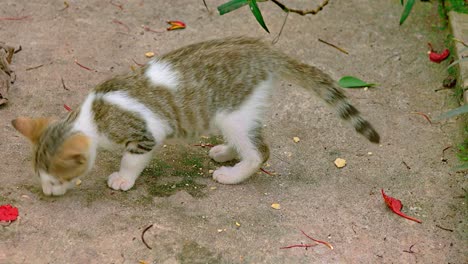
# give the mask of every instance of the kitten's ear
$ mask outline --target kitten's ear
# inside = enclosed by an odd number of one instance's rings
[[[12,121],[12,124],[14,128],[26,137],[33,143],[36,144],[45,129],[49,124],[52,120],[48,118],[34,118],[20,117]]]

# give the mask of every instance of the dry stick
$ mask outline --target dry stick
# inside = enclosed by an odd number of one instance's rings
[[[324,241],[318,240],[315,239],[306,234],[305,232],[301,230],[302,233],[308,238],[318,243],[324,244],[325,245],[331,249],[332,250],[334,249],[332,245],[329,243]]]
[[[459,39],[455,38],[453,38],[453,40],[460,43],[466,47],[468,47],[468,45],[463,41]]]
[[[417,253],[411,249],[416,245],[414,244],[410,246],[409,249],[410,250],[403,250],[403,252],[410,253]]]
[[[298,244],[294,245],[282,247],[279,249],[286,249],[300,247],[308,248],[311,247],[319,245],[317,244]]]
[[[447,231],[452,232],[455,230],[451,229],[445,228],[437,224],[435,226],[441,229]]]
[[[31,17],[29,16],[23,16],[21,17],[0,17],[0,21],[12,21],[21,20]]]
[[[285,26],[287,19],[289,15],[289,12],[286,12],[286,15],[280,30],[277,36],[273,39],[272,44],[276,44],[278,42],[281,35]]]
[[[85,70],[97,72],[96,70],[92,69],[81,64],[75,59],[74,61],[75,63],[76,64],[82,68],[87,69]]]
[[[350,54],[345,50],[344,49],[337,46],[333,44],[319,38],[318,41],[328,45],[336,49],[337,49],[342,52],[348,55]]]
[[[26,68],[26,71],[37,69],[44,66],[43,64],[40,65],[28,68]]]
[[[151,250],[152,249],[147,243],[144,238],[144,235],[146,231],[150,229],[153,225],[152,223],[151,225],[145,228],[142,233],[141,236],[142,241],[147,248]]]
[[[63,78],[61,76],[61,81],[62,85],[65,90],[69,91],[69,90],[66,86]]]
[[[205,0],[203,0],[204,5],[207,11],[209,11],[209,9],[207,5]]]
[[[274,176],[274,174],[262,168],[260,168],[261,171],[271,176]]]
[[[140,67],[143,67],[145,65],[137,62],[136,62],[132,57],[133,62]]]
[[[117,4],[112,2],[114,1],[110,0],[110,4],[117,7],[123,11],[123,4]]]
[[[411,114],[417,114],[422,116],[431,124],[433,124],[430,118],[425,114],[421,112],[411,112]]]
[[[405,161],[402,161],[402,165],[403,163],[409,171],[411,168]]]
[[[112,22],[116,24],[122,25],[122,26],[126,28],[127,32],[130,32],[130,30],[129,26],[128,26],[122,22],[116,19],[115,18]]]
[[[13,54],[14,53],[15,54],[21,51],[22,51],[22,47],[20,44],[17,50],[14,50]]]
[[[329,0],[324,0],[316,9],[304,10],[300,10],[294,9],[287,7],[283,4],[280,2],[276,0],[270,0],[278,6],[284,11],[287,12],[291,12],[296,13],[303,16],[309,14],[315,15],[316,14],[319,12],[328,4]]]

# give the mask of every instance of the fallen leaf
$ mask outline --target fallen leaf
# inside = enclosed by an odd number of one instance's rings
[[[277,203],[273,203],[271,206],[272,208],[277,210],[281,209],[281,205]]]
[[[298,143],[300,140],[300,138],[298,137],[293,137],[293,141],[296,143]]]
[[[18,208],[12,206],[8,204],[6,204],[0,206],[0,221],[15,221],[19,215]]]
[[[334,162],[334,164],[337,166],[335,167],[342,168],[346,166],[346,160],[341,158],[337,158]]]
[[[419,220],[408,216],[401,212],[401,210],[403,206],[400,200],[396,199],[385,194],[383,189],[381,189],[381,192],[384,200],[388,207],[396,214],[402,217],[415,222],[421,223],[423,222]]]
[[[151,58],[156,54],[153,52],[146,52],[145,55],[147,58]]]
[[[357,88],[372,87],[378,85],[374,83],[367,83],[355,77],[351,76],[345,76],[341,78],[338,83],[341,87],[346,88]]]
[[[439,63],[447,59],[450,54],[450,51],[447,49],[440,53],[435,52],[433,48],[431,43],[428,43],[429,48],[430,46],[430,51],[428,51],[428,53],[430,61],[437,63]]]
[[[171,25],[171,26],[167,28],[168,31],[180,29],[184,29],[186,28],[186,24],[184,22],[180,21],[167,21],[167,23]]]

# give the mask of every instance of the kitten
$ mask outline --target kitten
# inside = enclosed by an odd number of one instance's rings
[[[226,143],[212,148],[208,155],[218,163],[240,158],[240,162],[232,167],[220,167],[212,173],[215,181],[225,184],[238,184],[254,174],[269,157],[269,149],[262,136],[261,118],[273,90],[273,83],[278,79],[287,79],[313,92],[338,111],[339,117],[350,122],[356,131],[375,143],[379,143],[379,135],[348,101],[335,81],[319,69],[300,62],[276,50],[258,39],[243,37],[233,37],[189,45],[156,58],[134,73],[118,76],[104,82],[91,91],[80,108],[71,112],[64,120],[54,121],[43,118],[34,119],[22,117],[12,121],[13,126],[34,144],[34,170],[41,180],[43,191],[46,195],[62,195],[73,186],[76,179],[90,171],[94,163],[98,146],[121,145],[125,147],[119,171],[108,176],[108,185],[111,189],[126,191],[133,187],[136,179],[149,162],[155,149],[166,139],[191,137],[217,129],[223,136]]]

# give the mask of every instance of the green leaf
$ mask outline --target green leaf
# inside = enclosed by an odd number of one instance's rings
[[[263,19],[263,17],[258,6],[256,2],[256,0],[248,0],[249,5],[252,12],[259,24],[269,33],[270,33]]]
[[[218,11],[220,14],[221,15],[228,13],[241,7],[248,4],[248,0],[232,0],[228,2],[221,5],[217,7]]]
[[[404,7],[404,10],[401,16],[399,24],[402,25],[409,15],[412,9],[415,2],[415,0],[408,0]]]
[[[458,60],[457,60],[450,64],[447,68],[448,69],[461,62],[466,61],[468,60],[468,58],[463,58]]]
[[[451,110],[445,113],[434,119],[436,121],[443,119],[447,119],[455,116],[463,114],[467,114],[468,112],[468,104],[466,104],[462,106]]]
[[[371,83],[367,83],[355,77],[351,76],[344,76],[338,82],[341,87],[346,88],[355,88],[372,87],[377,85],[378,84]]]

